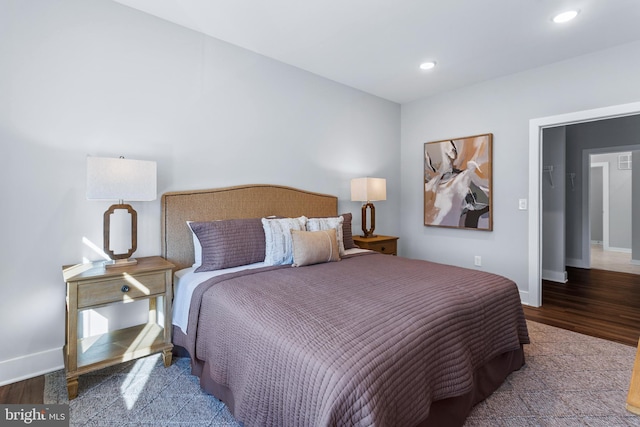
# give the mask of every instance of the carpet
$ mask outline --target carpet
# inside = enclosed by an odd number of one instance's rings
[[[525,346],[526,364],[522,369],[511,374],[502,386],[487,399],[476,406],[464,426],[510,426],[640,426],[640,417],[626,411],[625,405],[636,349],[632,347],[528,321],[531,343]],[[177,357],[169,368],[164,368],[159,354],[80,376],[78,398],[68,402],[64,372],[58,371],[45,375],[44,403],[69,403],[71,426],[128,426],[239,426],[223,403],[200,390],[198,379],[190,374],[189,359]]]

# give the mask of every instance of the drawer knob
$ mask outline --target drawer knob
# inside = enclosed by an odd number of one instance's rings
[[[380,248],[382,249],[380,250],[385,251],[385,247],[384,246]]]
[[[128,285],[123,285],[121,289],[122,292],[125,293],[129,291],[130,289]]]

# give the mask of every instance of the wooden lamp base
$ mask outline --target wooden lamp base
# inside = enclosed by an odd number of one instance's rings
[[[362,206],[362,229],[363,233],[362,237],[368,238],[373,237],[377,237],[373,234],[375,227],[375,207],[370,201]],[[367,209],[370,209],[371,227],[369,230],[367,227]]]
[[[104,213],[103,220],[103,242],[105,254],[109,255],[112,260],[105,263],[105,268],[111,268],[128,266],[137,264],[137,260],[133,258],[130,258],[137,249],[137,213],[131,205],[120,202],[119,204],[114,204]],[[115,254],[110,247],[110,230],[111,216],[118,209],[126,210],[131,215],[131,246],[128,252],[121,254]]]

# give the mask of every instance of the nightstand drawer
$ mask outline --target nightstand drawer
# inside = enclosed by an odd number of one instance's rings
[[[397,243],[398,237],[378,235],[373,237],[353,236],[354,243],[362,249],[366,249],[376,251],[383,254],[392,255],[397,255]]]
[[[78,308],[81,308],[131,300],[152,295],[164,293],[166,284],[164,271],[150,274],[138,274],[134,277],[127,274],[126,273],[119,277],[85,283],[78,285]]]
[[[385,254],[393,255],[397,253],[397,245],[395,240],[391,241],[377,242],[366,243],[366,249],[373,250]]]

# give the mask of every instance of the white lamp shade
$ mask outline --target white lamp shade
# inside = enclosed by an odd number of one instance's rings
[[[365,202],[386,200],[386,179],[382,178],[371,178],[367,177],[365,178],[356,178],[351,180],[351,200]]]
[[[87,199],[96,200],[151,201],[157,198],[157,166],[155,161],[147,161],[118,158],[87,157]]]

